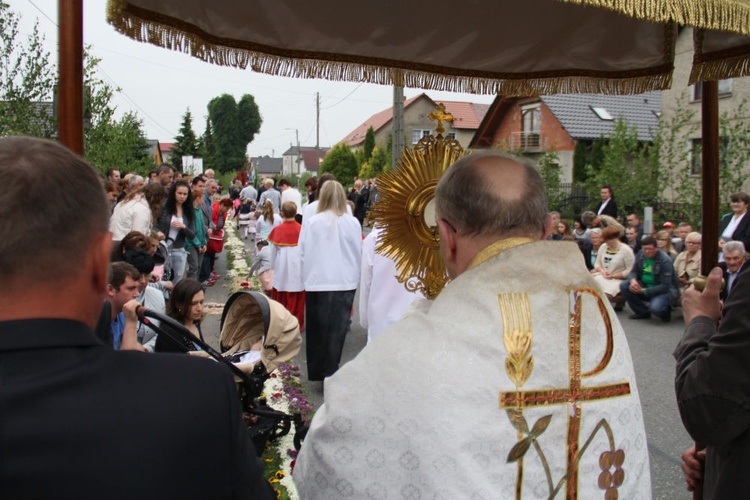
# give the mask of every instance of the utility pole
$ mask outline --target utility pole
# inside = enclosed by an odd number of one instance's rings
[[[316,174],[319,168],[320,164],[319,149],[319,143],[320,121],[320,99],[319,92],[316,92],[316,156],[315,154],[316,160],[316,164],[315,168],[316,170]]]
[[[393,117],[392,140],[392,167],[394,169],[402,151],[405,147],[404,142],[404,88],[399,86],[394,86],[393,93]]]
[[[299,184],[299,177],[301,174],[301,170],[300,165],[302,160],[301,155],[300,143],[299,138],[299,130],[295,128],[296,134],[297,146],[297,150],[298,150],[296,163],[297,167],[296,169],[297,171],[296,173],[298,182]]]

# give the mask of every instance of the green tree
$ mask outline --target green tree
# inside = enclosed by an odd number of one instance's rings
[[[109,120],[98,123],[87,132],[86,139],[89,145],[86,150],[86,159],[100,171],[104,171],[109,168],[116,167],[125,172],[134,172],[144,175],[154,168],[154,160],[149,154],[149,146],[142,129],[142,121],[135,113],[127,112],[120,120]]]
[[[252,95],[244,94],[238,105],[233,96],[224,94],[211,100],[208,105],[209,118],[211,126],[213,145],[212,159],[213,167],[222,172],[233,172],[244,169],[247,159],[246,150],[248,145],[260,129],[262,118]]]
[[[582,140],[576,141],[573,157],[573,183],[584,183],[586,180],[586,166],[588,153],[587,150],[586,142]]]
[[[244,143],[246,148],[248,144],[252,142],[255,136],[260,130],[262,123],[262,118],[258,107],[252,95],[248,94],[244,94],[241,98],[238,104],[238,116],[240,127],[240,138]]]
[[[241,170],[246,161],[246,143],[244,146],[241,137],[237,104],[233,96],[224,94],[211,100],[208,105],[208,109],[215,149],[215,168],[221,172],[228,172]]]
[[[606,138],[601,136],[593,142],[586,169],[585,175],[587,179],[590,172],[595,172],[599,170],[604,160],[604,148],[608,142]]]
[[[620,119],[615,127],[615,131],[602,148],[602,160],[598,169],[592,164],[587,167],[588,178],[587,183],[588,190],[593,199],[597,198],[601,186],[606,184],[612,186],[619,206],[625,211],[640,211],[646,206],[653,205],[659,200],[659,166],[657,152],[649,145],[644,143],[638,139],[637,129],[628,125],[624,120]]]
[[[563,196],[560,190],[561,176],[558,153],[554,151],[549,151],[544,153],[537,163],[541,176],[544,182],[549,207],[553,209],[558,209]]]
[[[663,188],[662,195],[665,203],[660,217],[664,219],[686,221],[691,222],[697,229],[701,218],[701,187],[696,177],[691,175],[690,158],[687,137],[697,134],[698,126],[691,124],[696,112],[684,108],[679,108],[673,117],[667,119],[663,118],[660,122],[654,140],[653,148],[659,159],[659,183]]]
[[[207,116],[206,121],[206,126],[204,132],[199,139],[198,144],[198,156],[203,159],[204,170],[211,168],[216,169],[215,154],[216,149],[210,120]]]
[[[39,32],[38,21],[34,25],[31,33],[25,41],[19,36],[18,27],[20,16],[12,11],[7,3],[0,2],[0,136],[11,135],[27,135],[53,139],[56,127],[52,104],[55,82],[54,76],[56,72],[49,62],[49,53],[43,48],[44,38]]]
[[[746,166],[750,164],[750,123],[742,119],[746,114],[747,102],[743,101],[732,113],[726,112],[722,114],[719,124],[720,147],[719,158],[719,197],[720,210],[732,210],[728,200],[732,194],[741,190],[747,176],[744,172]]]
[[[356,158],[354,154],[348,146],[344,144],[337,144],[326,155],[321,164],[319,172],[323,173],[327,172],[333,174],[341,184],[346,184],[350,183],[352,178],[358,175],[359,171]]]
[[[370,126],[367,131],[365,137],[363,149],[363,159],[365,162],[369,161],[373,154],[373,151],[375,147],[375,137],[374,130],[372,126]]]
[[[197,156],[199,143],[195,133],[192,128],[192,115],[189,108],[188,108],[182,118],[182,123],[178,134],[175,138],[175,144],[171,153],[171,163],[180,170],[182,169],[182,156]]]

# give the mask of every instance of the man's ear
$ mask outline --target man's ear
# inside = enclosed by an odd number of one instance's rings
[[[447,268],[456,260],[457,248],[456,233],[443,219],[439,218],[436,221],[440,235],[440,241],[443,257]]]
[[[106,232],[94,238],[91,245],[91,255],[93,272],[92,273],[95,289],[100,293],[107,293],[109,296],[109,289],[113,287],[109,286],[110,257],[112,249],[112,241],[110,232]]]

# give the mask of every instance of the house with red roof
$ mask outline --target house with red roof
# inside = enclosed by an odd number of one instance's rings
[[[570,94],[528,97],[517,97],[497,96],[482,121],[469,145],[472,149],[485,148],[498,148],[516,153],[536,161],[547,152],[555,152],[558,156],[561,182],[570,184],[573,180],[573,162],[576,145],[582,142],[588,152],[599,137],[610,138],[614,133],[618,120],[622,119],[635,129],[639,141],[651,142],[657,129],[660,113],[661,93],[657,91],[638,95]]]
[[[170,163],[171,157],[171,153],[176,143],[170,142],[159,142],[159,148],[162,160],[165,163]],[[181,168],[181,164],[176,167]]]
[[[301,175],[307,172],[317,175],[320,164],[330,149],[326,147],[310,147],[300,146],[302,147],[293,146],[283,153],[282,158],[283,159],[281,172],[283,176],[292,175]]]
[[[423,93],[404,101],[404,119],[405,143],[407,147],[414,145],[422,138],[435,133],[436,122],[429,119],[428,115],[436,110],[438,104],[442,103],[445,107],[445,112],[453,115],[453,121],[444,123],[444,136],[456,139],[463,147],[467,148],[490,105],[467,102],[435,100]],[[341,142],[348,145],[353,149],[363,148],[367,131],[371,126],[374,131],[376,144],[382,147],[386,145],[393,129],[393,108],[391,107],[372,116],[347,135]]]

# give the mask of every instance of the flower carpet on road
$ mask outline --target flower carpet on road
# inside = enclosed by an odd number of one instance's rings
[[[263,396],[271,407],[287,414],[300,413],[308,423],[312,415],[312,407],[307,398],[302,384],[299,378],[299,367],[289,364],[281,364],[265,383]],[[268,443],[262,456],[265,468],[265,476],[274,488],[278,499],[297,499],[298,496],[291,477],[297,453],[294,446],[294,425],[288,434]],[[225,248],[227,260],[227,278],[231,283],[224,286],[229,288],[229,296],[240,290],[262,290],[257,277],[247,277],[251,259],[243,242],[239,237],[236,227],[228,223],[225,227]],[[220,314],[224,306],[217,303],[215,308],[207,314]]]

